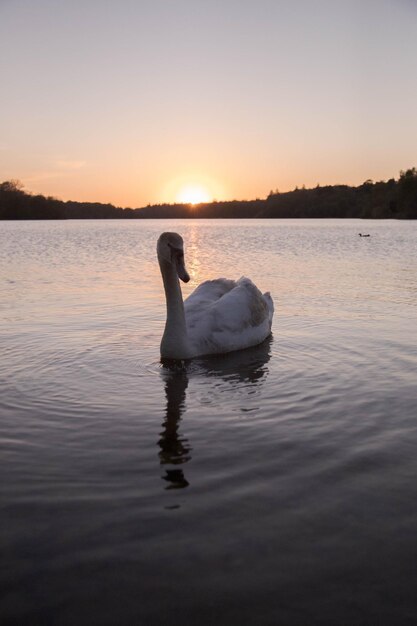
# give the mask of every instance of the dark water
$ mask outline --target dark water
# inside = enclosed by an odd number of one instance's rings
[[[401,625],[417,623],[417,493],[417,223],[386,221],[279,220],[275,221],[131,221],[9,222],[0,224],[0,307],[1,581],[0,623],[32,624],[257,625]],[[274,297],[276,308],[272,339],[252,350],[218,358],[197,359],[184,368],[162,368],[157,355],[166,312],[155,252],[156,239],[162,230],[176,230],[184,236],[191,281],[184,289],[185,296],[206,277],[247,275]]]

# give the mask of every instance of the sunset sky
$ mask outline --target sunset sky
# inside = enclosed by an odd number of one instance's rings
[[[340,183],[359,184],[368,178],[380,180],[398,176],[399,170],[417,165],[417,0],[77,0],[0,0],[0,54],[1,76],[0,121],[0,180],[20,179],[27,190],[66,199],[107,202],[135,207],[190,198],[243,199],[264,198],[271,189],[290,190],[296,186]]]

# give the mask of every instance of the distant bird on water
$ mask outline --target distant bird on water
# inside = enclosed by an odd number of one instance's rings
[[[239,350],[260,344],[270,335],[274,308],[273,301],[269,293],[262,294],[249,278],[243,277],[236,281],[223,278],[206,281],[199,285],[184,302],[179,281],[188,282],[190,278],[185,268],[183,240],[179,233],[165,232],[159,238],[157,244],[157,254],[166,296],[167,318],[160,349],[162,358],[181,360],[203,355],[220,354]]]
[[[365,234],[359,233],[359,236],[362,237],[370,237],[370,234]]]

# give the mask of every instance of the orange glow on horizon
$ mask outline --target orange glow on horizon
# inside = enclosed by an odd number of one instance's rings
[[[211,202],[212,198],[210,194],[206,188],[200,185],[187,185],[180,190],[176,197],[176,201],[180,203],[196,205],[197,204]]]
[[[178,175],[172,178],[161,187],[161,201],[169,203],[178,203],[192,205],[197,205],[203,203],[208,203],[224,197],[227,193],[223,185],[213,178],[201,172],[191,171],[184,174]]]

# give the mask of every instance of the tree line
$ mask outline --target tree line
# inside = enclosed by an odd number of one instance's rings
[[[216,201],[197,205],[179,204],[159,204],[135,209],[117,207],[111,204],[67,201],[26,192],[20,182],[15,180],[6,181],[0,184],[0,220],[86,219],[207,218],[350,218],[385,219],[417,219],[417,172],[416,167],[400,172],[399,178],[376,182],[369,180],[356,187],[345,185],[322,186],[318,185],[314,188],[297,188],[288,192],[271,191],[266,199],[222,201]]]

